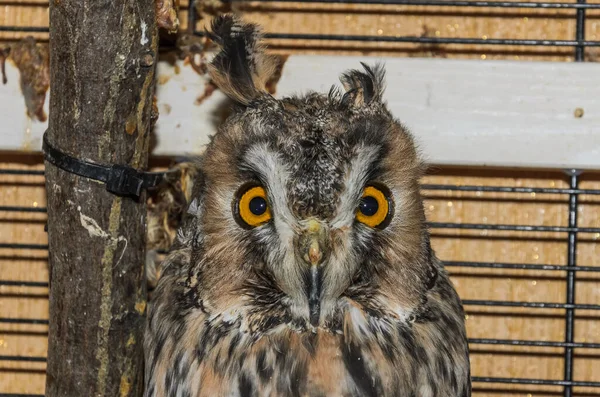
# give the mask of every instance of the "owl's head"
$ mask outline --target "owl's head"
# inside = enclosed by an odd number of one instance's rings
[[[262,50],[258,27],[229,16],[216,18],[209,36],[223,48],[210,65],[211,78],[223,92],[236,102],[237,108],[212,139],[200,163],[203,181],[198,195],[190,210],[195,221],[188,230],[193,236],[192,268],[207,309],[213,313],[254,314],[270,309],[270,323],[284,322],[320,326],[336,321],[336,313],[356,304],[375,315],[408,316],[421,301],[432,278],[430,252],[418,182],[423,169],[410,134],[391,115],[382,99],[384,72],[381,66],[349,71],[342,75],[343,90],[332,89],[328,94],[310,93],[304,96],[276,99],[266,92],[265,85],[275,64]]]

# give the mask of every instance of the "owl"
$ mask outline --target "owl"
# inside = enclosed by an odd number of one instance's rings
[[[466,397],[471,395],[469,359],[462,306],[445,269],[432,251],[418,182],[425,169],[409,132],[392,116],[383,99],[384,70],[381,65],[348,71],[341,78],[343,89],[332,88],[327,94],[313,93],[275,100],[265,88],[276,62],[265,52],[259,27],[228,15],[214,19],[210,38],[222,48],[208,67],[212,80],[237,106],[214,136],[199,161],[193,196],[150,302],[145,340],[145,397],[259,397],[316,396]]]

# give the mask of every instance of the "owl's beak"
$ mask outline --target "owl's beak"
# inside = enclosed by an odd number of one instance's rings
[[[307,223],[307,227],[300,239],[300,251],[303,261],[310,266],[307,289],[309,310],[309,315],[310,323],[314,326],[318,326],[320,317],[321,296],[322,286],[322,265],[324,258],[324,247],[325,233],[319,222],[315,220],[311,220]]]

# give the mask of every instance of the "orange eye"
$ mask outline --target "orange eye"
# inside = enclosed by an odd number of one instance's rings
[[[241,191],[242,195],[238,195],[237,205],[234,205],[234,211],[239,220],[243,222],[243,226],[255,227],[268,222],[271,218],[271,214],[265,189],[259,186],[253,186],[249,188]]]
[[[356,215],[356,219],[360,222],[372,228],[383,228],[387,226],[393,215],[393,203],[391,200],[391,196],[387,190],[383,187],[367,186],[364,190]]]

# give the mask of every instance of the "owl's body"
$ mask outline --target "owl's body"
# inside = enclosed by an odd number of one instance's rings
[[[256,27],[224,16],[213,25],[213,40],[224,48],[211,65],[211,74],[216,84],[241,106],[217,132],[200,162],[193,201],[152,298],[145,344],[147,397],[261,396],[367,396],[466,397],[471,395],[468,354],[462,306],[442,266],[431,250],[418,183],[423,168],[409,134],[390,114],[382,100],[383,72],[381,68],[347,72],[342,79],[346,91],[275,100],[263,89],[272,66],[260,47]]]
[[[307,396],[316,397],[333,396],[463,397],[470,396],[467,350],[458,300],[445,275],[440,277],[437,284],[428,295],[430,304],[411,321],[398,321],[393,313],[368,313],[352,298],[345,299],[337,310],[336,324],[314,330],[300,324],[293,324],[287,309],[276,294],[264,297],[264,306],[253,315],[242,312],[212,313],[200,303],[191,306],[201,298],[191,291],[188,274],[182,272],[171,279],[173,289],[157,303],[153,313],[153,333],[147,356],[155,365],[149,364],[146,397],[170,396],[209,397],[222,396],[240,397],[251,396]],[[190,261],[189,253],[181,252],[180,261]],[[182,320],[183,313],[191,313]]]

